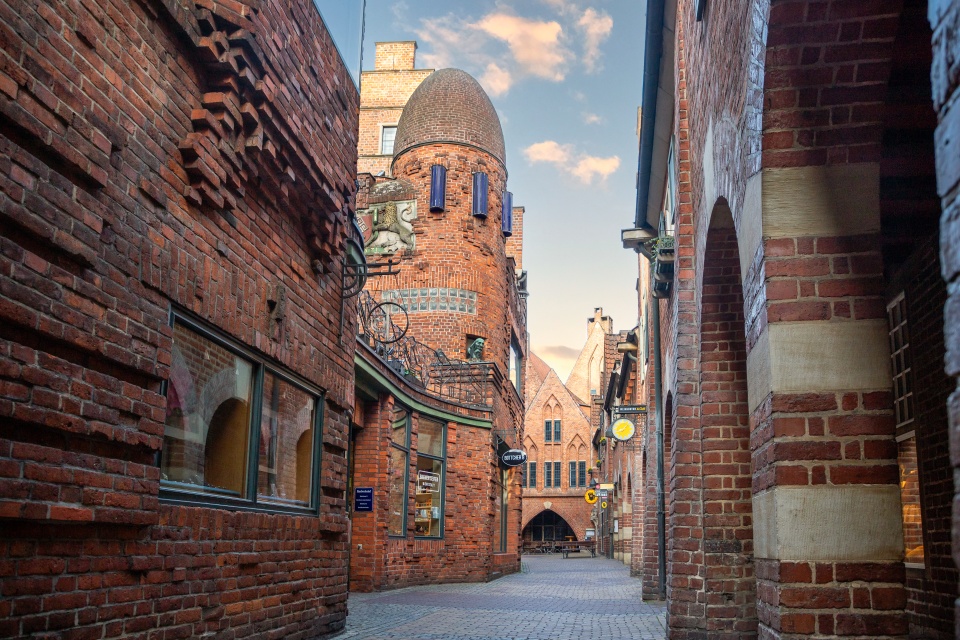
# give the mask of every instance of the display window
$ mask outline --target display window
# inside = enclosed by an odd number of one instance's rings
[[[408,483],[409,463],[410,413],[405,409],[396,409],[391,420],[391,444],[388,465],[388,484],[389,502],[388,535],[393,536],[406,536],[407,530]]]
[[[272,511],[316,511],[318,506],[319,455],[322,396],[313,387],[289,372],[265,363],[255,354],[197,322],[175,314],[170,376],[166,386],[167,405],[161,461],[161,498],[169,502]]]
[[[417,463],[415,517],[415,535],[419,537],[442,537],[445,453],[445,424],[426,419],[421,417],[418,423]]]

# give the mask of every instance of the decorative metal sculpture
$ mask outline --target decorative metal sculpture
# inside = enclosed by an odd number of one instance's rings
[[[390,301],[379,302],[367,291],[361,291],[357,306],[358,320],[360,331],[359,340],[372,349],[386,364],[409,382],[423,388],[426,393],[443,398],[450,398],[465,405],[492,406],[492,396],[489,386],[490,372],[489,363],[468,362],[447,357],[442,351],[426,345],[407,335],[409,319],[402,302]],[[482,356],[482,344],[479,351]]]

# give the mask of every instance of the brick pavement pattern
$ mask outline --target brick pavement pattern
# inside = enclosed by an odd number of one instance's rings
[[[658,603],[646,603],[641,600],[641,582],[629,576],[629,569],[621,563],[603,558],[562,558],[558,555],[523,556],[523,571],[489,583],[453,584],[413,587],[380,593],[350,594],[346,629],[336,640],[386,640],[390,639],[421,640],[605,640],[611,639],[662,640],[665,636],[665,607]]]

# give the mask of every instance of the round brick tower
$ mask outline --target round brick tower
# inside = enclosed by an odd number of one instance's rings
[[[468,346],[477,337],[485,339],[482,360],[495,362],[506,372],[509,354],[508,288],[514,275],[508,265],[501,223],[501,204],[507,177],[503,136],[499,118],[488,96],[474,78],[459,69],[441,69],[428,76],[408,100],[398,123],[392,166],[393,177],[415,186],[417,216],[412,222],[415,237],[414,248],[400,252],[400,276],[377,284],[400,294],[409,311],[410,335],[452,357],[466,359]],[[434,195],[433,212],[431,208],[432,169],[435,164],[445,168],[445,194],[440,211]],[[487,174],[486,217],[474,215],[475,177],[479,173]]]

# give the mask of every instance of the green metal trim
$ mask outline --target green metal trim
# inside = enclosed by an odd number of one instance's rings
[[[396,397],[406,406],[424,415],[433,417],[438,419],[463,425],[492,430],[492,421],[468,416],[463,416],[434,408],[424,404],[413,398],[374,367],[363,359],[359,354],[355,354],[355,366]]]

